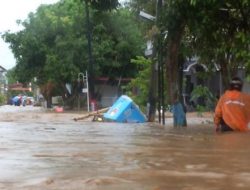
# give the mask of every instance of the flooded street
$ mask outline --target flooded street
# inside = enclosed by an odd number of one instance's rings
[[[25,190],[131,190],[235,190],[249,190],[250,182],[250,133],[242,133],[215,134],[213,130],[212,118],[207,118],[200,123],[196,118],[188,117],[188,128],[172,128],[172,118],[167,118],[168,125],[164,126],[150,123],[142,124],[124,124],[83,121],[74,122],[73,118],[78,114],[70,113],[63,113],[45,112],[33,107],[0,107],[0,190],[20,189]]]

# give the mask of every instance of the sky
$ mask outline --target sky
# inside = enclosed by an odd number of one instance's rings
[[[19,27],[16,23],[17,20],[25,20],[30,12],[36,12],[36,9],[42,4],[52,4],[57,2],[60,0],[0,0],[0,35],[5,32],[9,30],[12,32],[18,31],[22,29],[20,25]],[[12,53],[10,49],[9,48],[9,44],[4,42],[2,38],[0,38],[0,66],[1,66],[8,70],[9,69],[13,68],[15,66],[16,62]]]

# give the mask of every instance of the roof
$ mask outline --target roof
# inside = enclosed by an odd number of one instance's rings
[[[101,81],[102,81],[106,82],[110,80],[120,81],[125,82],[130,82],[132,78],[117,78],[103,77],[99,77],[94,80]]]
[[[0,65],[0,72],[6,72],[7,70],[3,67]]]
[[[22,83],[15,83],[13,84],[9,84],[9,90],[12,91],[31,91],[31,88],[25,87],[24,88]]]
[[[109,84],[121,84],[119,83],[125,84],[131,81],[133,79],[131,78],[120,78],[116,77],[118,78],[106,77],[97,77],[96,79],[95,77],[95,81],[96,83]]]
[[[13,88],[9,88],[9,90],[14,91],[31,91],[31,89],[29,88],[19,87],[15,87]]]

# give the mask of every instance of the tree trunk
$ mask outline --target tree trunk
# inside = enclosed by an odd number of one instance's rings
[[[220,70],[222,78],[222,92],[224,92],[227,88],[228,90],[229,84],[229,83],[232,77],[236,75],[237,75],[238,67],[238,66],[236,63],[233,68],[231,63],[231,66],[230,63],[230,57],[226,57],[225,54],[221,54],[219,59],[219,63],[221,70]]]
[[[179,73],[179,57],[180,45],[183,32],[184,28],[184,26],[182,27],[180,26],[178,30],[173,31],[171,35],[170,31],[168,36],[167,53],[166,66],[166,70],[167,76],[166,74],[167,88],[167,92],[168,96],[167,103],[169,104],[173,104],[175,101],[175,97],[176,93],[180,94],[178,86],[180,78]]]
[[[149,101],[149,106],[148,121],[150,122],[154,122],[155,120],[156,103],[157,91],[157,72],[155,68],[156,63],[152,63],[151,68],[151,76],[149,91],[149,96],[148,103]]]
[[[42,93],[44,97],[47,102],[47,108],[51,108],[52,106],[52,93],[55,86],[52,82],[48,82],[45,84],[40,86],[41,92]]]
[[[179,110],[181,109],[174,109],[176,105],[180,106],[179,102],[180,102],[179,96],[180,97],[182,92],[181,92],[179,88],[179,84],[181,79],[180,73],[179,60],[180,46],[183,33],[184,29],[184,24],[185,23],[181,24],[173,30],[168,32],[167,56],[166,63],[166,70],[167,76],[166,74],[167,88],[167,93],[168,97],[167,102],[170,106],[171,105],[174,110]],[[185,122],[181,122],[177,121],[179,127],[180,126],[186,126],[186,116],[185,114],[178,112],[180,111],[174,111],[173,114],[174,118],[181,118],[181,121],[185,121]],[[183,106],[181,103],[182,108],[181,110],[184,110]]]
[[[52,108],[52,96],[51,95],[46,98],[47,104],[47,108]]]
[[[224,56],[220,59],[219,58],[219,63],[221,70],[220,69],[221,74],[220,72],[222,79],[222,92],[224,92],[229,84],[229,72],[228,68],[227,63],[224,57],[226,55],[222,55]]]

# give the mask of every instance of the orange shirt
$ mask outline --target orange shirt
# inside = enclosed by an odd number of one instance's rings
[[[245,131],[249,130],[248,126],[250,121],[250,95],[241,92],[236,90],[227,90],[223,96],[221,96],[219,100],[215,109],[215,113],[214,122],[217,125],[219,125],[222,118],[228,126],[230,126],[233,130],[240,131]]]

